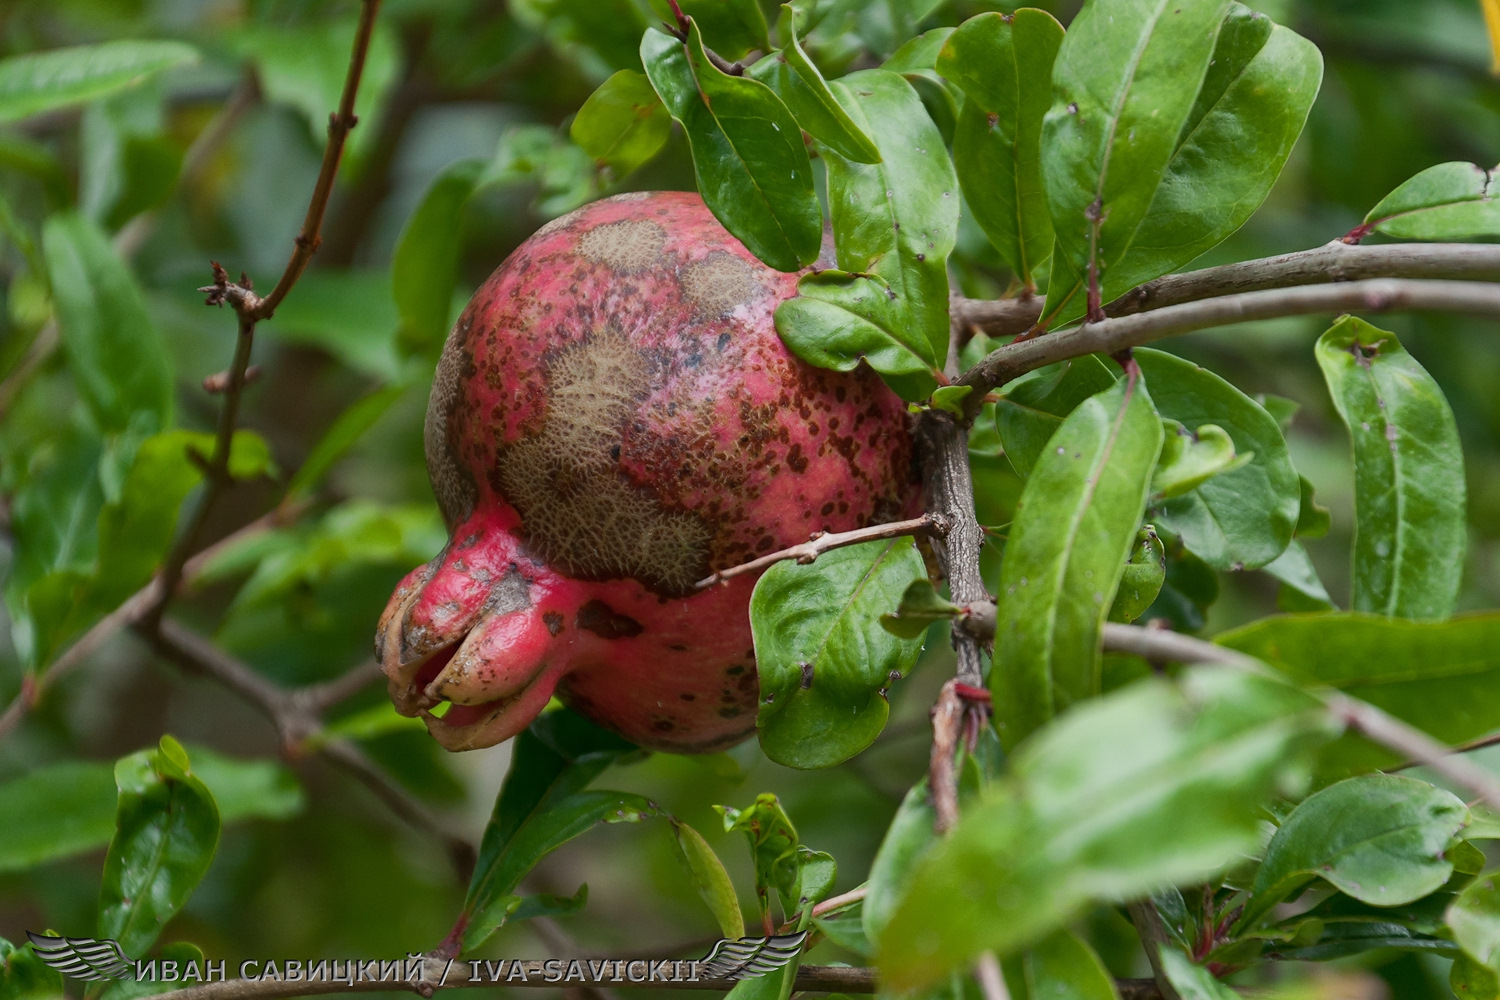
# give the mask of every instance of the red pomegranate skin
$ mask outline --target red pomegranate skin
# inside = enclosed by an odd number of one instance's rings
[[[555,696],[583,715],[645,748],[710,753],[752,733],[759,691],[747,608],[754,580],[749,574],[698,591],[694,584],[714,572],[805,540],[814,532],[845,530],[912,514],[919,498],[905,406],[868,368],[842,374],[805,365],[787,350],[774,329],[774,308],[796,292],[797,277],[765,267],[723,229],[695,193],[655,192],[606,198],[546,225],[514,252],[478,291],[449,334],[435,378],[426,421],[427,469],[451,536],[442,554],[401,581],[381,619],[375,644],[398,711],[423,717],[434,736],[451,751],[494,745],[521,731]]]

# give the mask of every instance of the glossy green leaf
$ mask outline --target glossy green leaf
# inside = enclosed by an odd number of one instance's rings
[[[1446,918],[1454,939],[1466,954],[1493,972],[1500,972],[1500,886],[1496,880],[1496,873],[1492,872],[1466,888],[1447,910]]]
[[[724,939],[735,939],[745,936],[745,927],[737,896],[724,865],[700,833],[691,826],[674,818],[670,820],[675,852],[693,884],[713,914]]]
[[[462,248],[461,229],[463,211],[486,164],[482,160],[466,159],[447,167],[433,182],[404,227],[397,242],[391,269],[393,294],[402,320],[398,340],[408,352],[435,352],[448,334],[459,255]]]
[[[1111,621],[1127,623],[1138,619],[1156,599],[1165,582],[1167,562],[1164,545],[1152,525],[1145,525],[1136,535],[1111,607],[1107,617]]]
[[[1262,570],[1279,581],[1281,585],[1278,591],[1277,604],[1282,611],[1301,612],[1332,610],[1334,605],[1306,550],[1295,538],[1276,559],[1264,566]]]
[[[635,747],[564,709],[545,713],[516,738],[510,768],[485,831],[464,906],[464,950],[476,948],[513,916],[522,902],[514,890],[535,864],[557,847],[601,823],[635,822],[656,812],[655,806],[640,796],[627,793],[583,790],[595,777]]]
[[[881,159],[880,151],[840,103],[817,67],[805,53],[793,25],[790,5],[783,5],[778,33],[786,40],[783,47],[759,60],[747,70],[748,75],[766,84],[781,98],[801,126],[818,141],[841,156],[857,162],[874,163]]]
[[[405,392],[406,387],[402,385],[391,385],[376,390],[361,398],[344,410],[318,441],[291,479],[286,491],[289,498],[304,498],[312,493],[331,469],[375,424]]]
[[[1320,790],[1299,804],[1281,825],[1267,847],[1240,925],[1250,928],[1315,877],[1324,879],[1347,896],[1373,905],[1397,905],[1413,902],[1440,888],[1453,873],[1453,866],[1442,854],[1469,819],[1468,807],[1451,793],[1420,780],[1396,775],[1376,774],[1350,778]]]
[[[941,597],[927,578],[912,581],[903,593],[895,612],[880,615],[881,626],[892,634],[905,639],[917,639],[923,636],[931,625],[938,621],[948,620],[962,613],[963,608]]]
[[[1261,206],[1281,172],[1301,132],[1321,84],[1323,61],[1317,46],[1241,3],[1234,3],[1220,30],[1212,60],[1194,105],[1177,138],[1172,157],[1124,257],[1103,275],[1103,298],[1107,302],[1135,286],[1182,267],[1232,234]]]
[[[278,761],[267,759],[249,759],[227,756],[194,745],[190,750],[193,774],[208,788],[218,808],[221,823],[228,824],[247,819],[283,820],[298,814],[305,804],[302,789],[294,773]]]
[[[1066,418],[1048,442],[1023,491],[1010,528],[1001,571],[994,669],[990,677],[997,729],[1008,749],[1066,706],[1098,694],[1100,685],[1099,631],[1110,610],[1144,510],[1152,470],[1162,444],[1161,424],[1143,383],[1124,380],[1085,401]]]
[[[549,126],[528,124],[510,127],[503,132],[494,157],[484,169],[476,184],[476,189],[493,187],[504,188],[519,186],[536,191],[532,203],[535,211],[545,218],[551,219],[576,209],[599,195],[598,174],[594,160],[568,137]]]
[[[1298,519],[1295,530],[1296,537],[1305,538],[1321,538],[1327,534],[1331,526],[1331,515],[1329,509],[1317,502],[1313,485],[1305,476],[1299,476],[1300,500]]]
[[[52,1000],[65,996],[62,974],[46,965],[29,945],[17,947],[0,937],[0,1000]]]
[[[43,228],[43,241],[64,349],[75,384],[97,425],[104,431],[124,431],[137,411],[148,413],[156,431],[169,427],[174,406],[170,355],[146,310],[139,286],[112,248],[106,235],[93,223],[76,214],[66,213],[50,217]]]
[[[1053,73],[1054,98],[1042,126],[1042,176],[1057,243],[1044,315],[1050,316],[1066,306],[1074,315],[1081,313],[1078,291],[1087,282],[1092,262],[1102,283],[1112,265],[1121,260],[1145,217],[1177,146],[1212,58],[1219,29],[1231,0],[1207,0],[1186,4],[1173,0],[1092,0],[1071,23],[1057,55]]]
[[[1114,372],[1096,356],[1091,355],[1039,370],[1009,384],[999,402],[994,404],[995,426],[1006,456],[1017,473],[1024,478],[1029,477],[1047,444],[1065,417],[1087,399],[1113,386],[1116,380]]]
[[[1437,383],[1391,334],[1347,315],[1320,337],[1315,352],[1337,409],[1349,430],[1354,451],[1356,520],[1352,609],[1400,617],[1439,620],[1452,612],[1461,580],[1466,545],[1464,464],[1454,417]]]
[[[175,41],[113,40],[97,44],[21,54],[0,60],[0,123],[95,99],[130,86],[162,71],[197,61],[199,55],[191,46]]]
[[[1153,499],[1172,499],[1190,492],[1216,476],[1244,466],[1252,459],[1253,455],[1236,455],[1234,442],[1223,429],[1213,424],[1205,424],[1192,431],[1176,420],[1164,419],[1164,440],[1162,452],[1152,478],[1151,491]]]
[[[816,259],[821,245],[823,215],[813,187],[812,170],[798,123],[774,92],[756,80],[729,76],[708,62],[697,26],[692,25],[686,43],[654,29],[646,32],[641,44],[641,58],[651,83],[674,118],[684,126],[690,144],[700,192],[719,221],[762,261],[781,271],[795,271]]]
[[[1220,982],[1210,970],[1195,963],[1175,948],[1162,946],[1160,952],[1163,969],[1169,981],[1183,1000],[1237,1000],[1241,995],[1228,986]]]
[[[1476,961],[1465,954],[1460,954],[1454,961],[1449,972],[1449,984],[1458,1000],[1500,1000],[1500,974]]]
[[[1292,538],[1300,508],[1299,479],[1291,461],[1281,429],[1267,411],[1218,375],[1174,355],[1145,348],[1134,351],[1159,413],[1192,428],[1212,423],[1228,433],[1237,454],[1251,456],[1247,464],[1214,477],[1186,495],[1165,502],[1153,517],[1158,525],[1181,537],[1185,546],[1218,570],[1260,567],[1278,557]]]
[[[572,139],[600,164],[609,166],[617,176],[627,175],[654,157],[668,141],[672,119],[645,75],[635,70],[626,69],[616,72],[600,85],[579,109],[570,128]]]
[[[812,768],[839,764],[868,747],[884,727],[889,711],[887,689],[912,668],[921,652],[921,640],[897,638],[879,625],[879,614],[898,605],[909,584],[926,575],[922,559],[910,538],[874,541],[829,551],[807,566],[785,559],[763,573],[751,597],[750,614],[760,685],[760,706],[756,722],[763,751],[774,761],[791,767]]]
[[[1033,285],[1034,273],[1052,251],[1053,231],[1042,186],[1041,167],[1041,123],[1052,101],[1052,66],[1065,32],[1051,13],[1024,7],[1013,14],[983,13],[964,22],[949,38],[937,60],[937,70],[966,93],[953,138],[953,156],[959,182],[973,217],[1023,284]]]
[[[938,840],[934,827],[936,816],[925,776],[908,791],[886,831],[871,866],[861,916],[864,933],[872,942],[878,939],[893,916],[919,862]]]
[[[938,385],[937,375],[946,360],[949,331],[946,261],[955,243],[958,217],[957,183],[944,144],[910,84],[899,75],[879,70],[855,73],[831,85],[841,104],[881,151],[881,163],[856,163],[827,150],[829,196],[838,270],[804,276],[797,297],[777,307],[777,328],[791,349],[810,364],[851,371],[863,358],[909,401],[925,400]]]
[[[119,760],[114,772],[119,793],[115,829],[105,861],[99,904],[98,936],[116,939],[128,956],[142,957],[169,920],[180,910],[212,862],[220,831],[220,816],[211,793],[201,779],[192,773],[186,751],[169,736],[164,736],[158,749],[144,751]]]
[[[679,0],[680,9],[696,23],[701,30],[705,45],[727,60],[738,60],[753,50],[766,51],[771,48],[766,14],[757,0]],[[650,0],[651,9],[662,21],[671,24],[676,22],[675,14],[667,0]]]
[[[1403,183],[1378,203],[1365,217],[1364,226],[1397,239],[1458,241],[1500,236],[1500,202],[1493,187],[1494,173],[1471,163],[1449,162],[1427,168]]]
[[[1262,801],[1274,790],[1292,794],[1309,746],[1337,731],[1317,699],[1276,679],[1229,668],[1192,668],[1174,680],[1152,677],[1075,707],[1040,730],[1010,757],[1008,773],[977,803],[965,808],[957,827],[918,861],[895,913],[876,936],[883,983],[896,990],[912,989],[969,963],[986,949],[1005,957],[1031,945],[1078,916],[1091,900],[1136,898],[1169,883],[1195,881],[1219,871],[1258,843]]]
[[[1382,709],[1448,743],[1458,743],[1500,728],[1500,702],[1492,696],[1500,682],[1500,614],[1488,613],[1461,616],[1443,623],[1419,623],[1351,612],[1334,614],[1277,616],[1216,636],[1217,642],[1268,662],[1301,684],[1333,686]],[[1358,754],[1348,760],[1365,765],[1394,762],[1388,752]]]

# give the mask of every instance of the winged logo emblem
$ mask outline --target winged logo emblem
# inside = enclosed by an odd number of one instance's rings
[[[758,978],[783,968],[798,955],[809,933],[805,930],[794,934],[752,938],[726,939],[718,941],[709,954],[697,964],[697,975],[701,978],[737,981]]]
[[[35,951],[45,964],[75,979],[88,981],[132,979],[132,963],[118,942],[112,939],[51,936],[28,931],[27,935]]]

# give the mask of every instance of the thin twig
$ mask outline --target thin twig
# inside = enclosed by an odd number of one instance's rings
[[[1243,322],[1300,315],[1354,311],[1377,313],[1403,309],[1457,312],[1500,318],[1500,284],[1447,280],[1374,279],[1320,286],[1314,285],[1247,292],[1170,306],[1135,315],[1107,319],[1073,329],[1003,346],[990,354],[961,377],[956,384],[975,386],[975,399],[1021,375],[1059,361],[1097,353],[1110,354],[1170,336]]]
[[[830,550],[873,540],[896,538],[909,535],[927,535],[940,537],[948,531],[948,522],[943,515],[925,514],[917,518],[835,533],[821,532],[812,535],[808,541],[717,572],[695,584],[695,589],[702,590],[735,577],[756,572],[781,561],[794,559],[800,564],[811,564],[822,554]]]
[[[1183,1000],[1167,976],[1161,960],[1160,953],[1162,948],[1171,946],[1168,932],[1153,902],[1149,898],[1130,902],[1127,909],[1147,956],[1158,989],[1164,1000]]]
[[[1500,809],[1500,780],[1427,734],[1374,706],[1334,690],[1315,693],[1338,719],[1373,742],[1425,766],[1476,795],[1492,808]],[[1169,631],[1107,622],[1102,631],[1103,649],[1131,653],[1151,660],[1187,663],[1214,663],[1262,672],[1268,669],[1259,660],[1215,644]]]
[[[340,676],[329,681],[308,686],[293,692],[293,696],[301,707],[310,713],[319,714],[362,691],[384,676],[378,663],[372,660],[361,663]]]
[[[1134,288],[1103,307],[1107,316],[1118,317],[1222,295],[1275,288],[1386,277],[1500,280],[1500,246],[1481,244],[1420,244],[1404,243],[1361,246],[1334,240],[1323,247],[1165,276]],[[981,300],[956,297],[951,305],[954,324],[964,330],[978,329],[994,337],[1016,336],[1029,330],[1041,316],[1044,301],[1035,295],[1011,299]]]
[[[1453,746],[1450,752],[1454,754],[1464,754],[1498,745],[1500,745],[1500,733],[1496,733]],[[1415,760],[1408,760],[1394,766],[1381,769],[1389,773],[1422,766],[1423,762]]]
[[[929,793],[934,810],[934,831],[941,836],[957,825],[959,811],[957,793],[956,753],[966,707],[957,692],[958,681],[950,679],[943,686],[939,696],[931,711],[933,735],[929,767]]]
[[[861,886],[837,896],[832,897],[814,906],[812,915],[816,918],[846,908],[862,901],[867,896],[867,886]]]
[[[999,961],[993,952],[987,951],[980,955],[975,965],[975,975],[981,989],[984,1000],[1011,1000],[1011,996],[1005,982]]]

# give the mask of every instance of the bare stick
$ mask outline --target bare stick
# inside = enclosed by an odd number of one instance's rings
[[[1496,733],[1453,746],[1450,752],[1454,754],[1463,754],[1490,747],[1500,745],[1500,733]],[[1422,766],[1422,762],[1414,760],[1408,760],[1397,765],[1382,769],[1388,773]]]
[[[741,575],[757,572],[777,562],[794,559],[800,564],[810,564],[826,551],[873,540],[896,538],[908,535],[927,535],[940,536],[948,531],[946,519],[942,515],[925,514],[917,518],[835,533],[816,533],[807,541],[715,573],[695,584],[695,589],[701,590]]]
[[[958,681],[950,680],[945,683],[931,712],[933,735],[929,767],[929,793],[935,813],[934,830],[939,835],[945,834],[957,824],[959,811],[957,793],[956,753],[965,709],[957,690]]]
[[[832,912],[851,906],[863,900],[867,894],[867,886],[861,886],[837,896],[832,897],[814,906],[813,911],[813,917],[820,917]]]
[[[1456,312],[1500,318],[1500,284],[1449,280],[1379,279],[1328,285],[1314,285],[1241,293],[1161,308],[1147,313],[1109,319],[1070,330],[1003,346],[987,356],[958,380],[957,384],[974,386],[977,391],[971,393],[976,412],[984,394],[1023,374],[1055,362],[1096,353],[1111,354],[1173,335],[1249,321],[1300,315],[1353,311],[1377,313],[1405,309]]]
[[[981,954],[975,965],[975,975],[985,1000],[1012,1000],[1004,979],[1000,964],[994,953],[987,951]]]
[[[1430,736],[1374,706],[1336,691],[1316,693],[1336,717],[1374,742],[1434,771],[1477,796],[1492,808],[1500,809],[1500,780]],[[1266,668],[1259,660],[1206,641],[1168,631],[1111,623],[1106,623],[1102,635],[1104,649],[1135,654],[1152,660],[1188,663],[1215,663],[1263,672]]]
[[[1386,277],[1500,280],[1500,246],[1481,244],[1420,244],[1406,243],[1359,246],[1335,240],[1324,246],[1271,257],[1165,276],[1137,287],[1104,306],[1106,316],[1118,317],[1202,299],[1256,290]],[[981,300],[956,297],[951,306],[954,324],[965,330],[976,329],[996,337],[1016,336],[1029,330],[1041,316],[1043,300],[1035,295],[1011,299]]]

